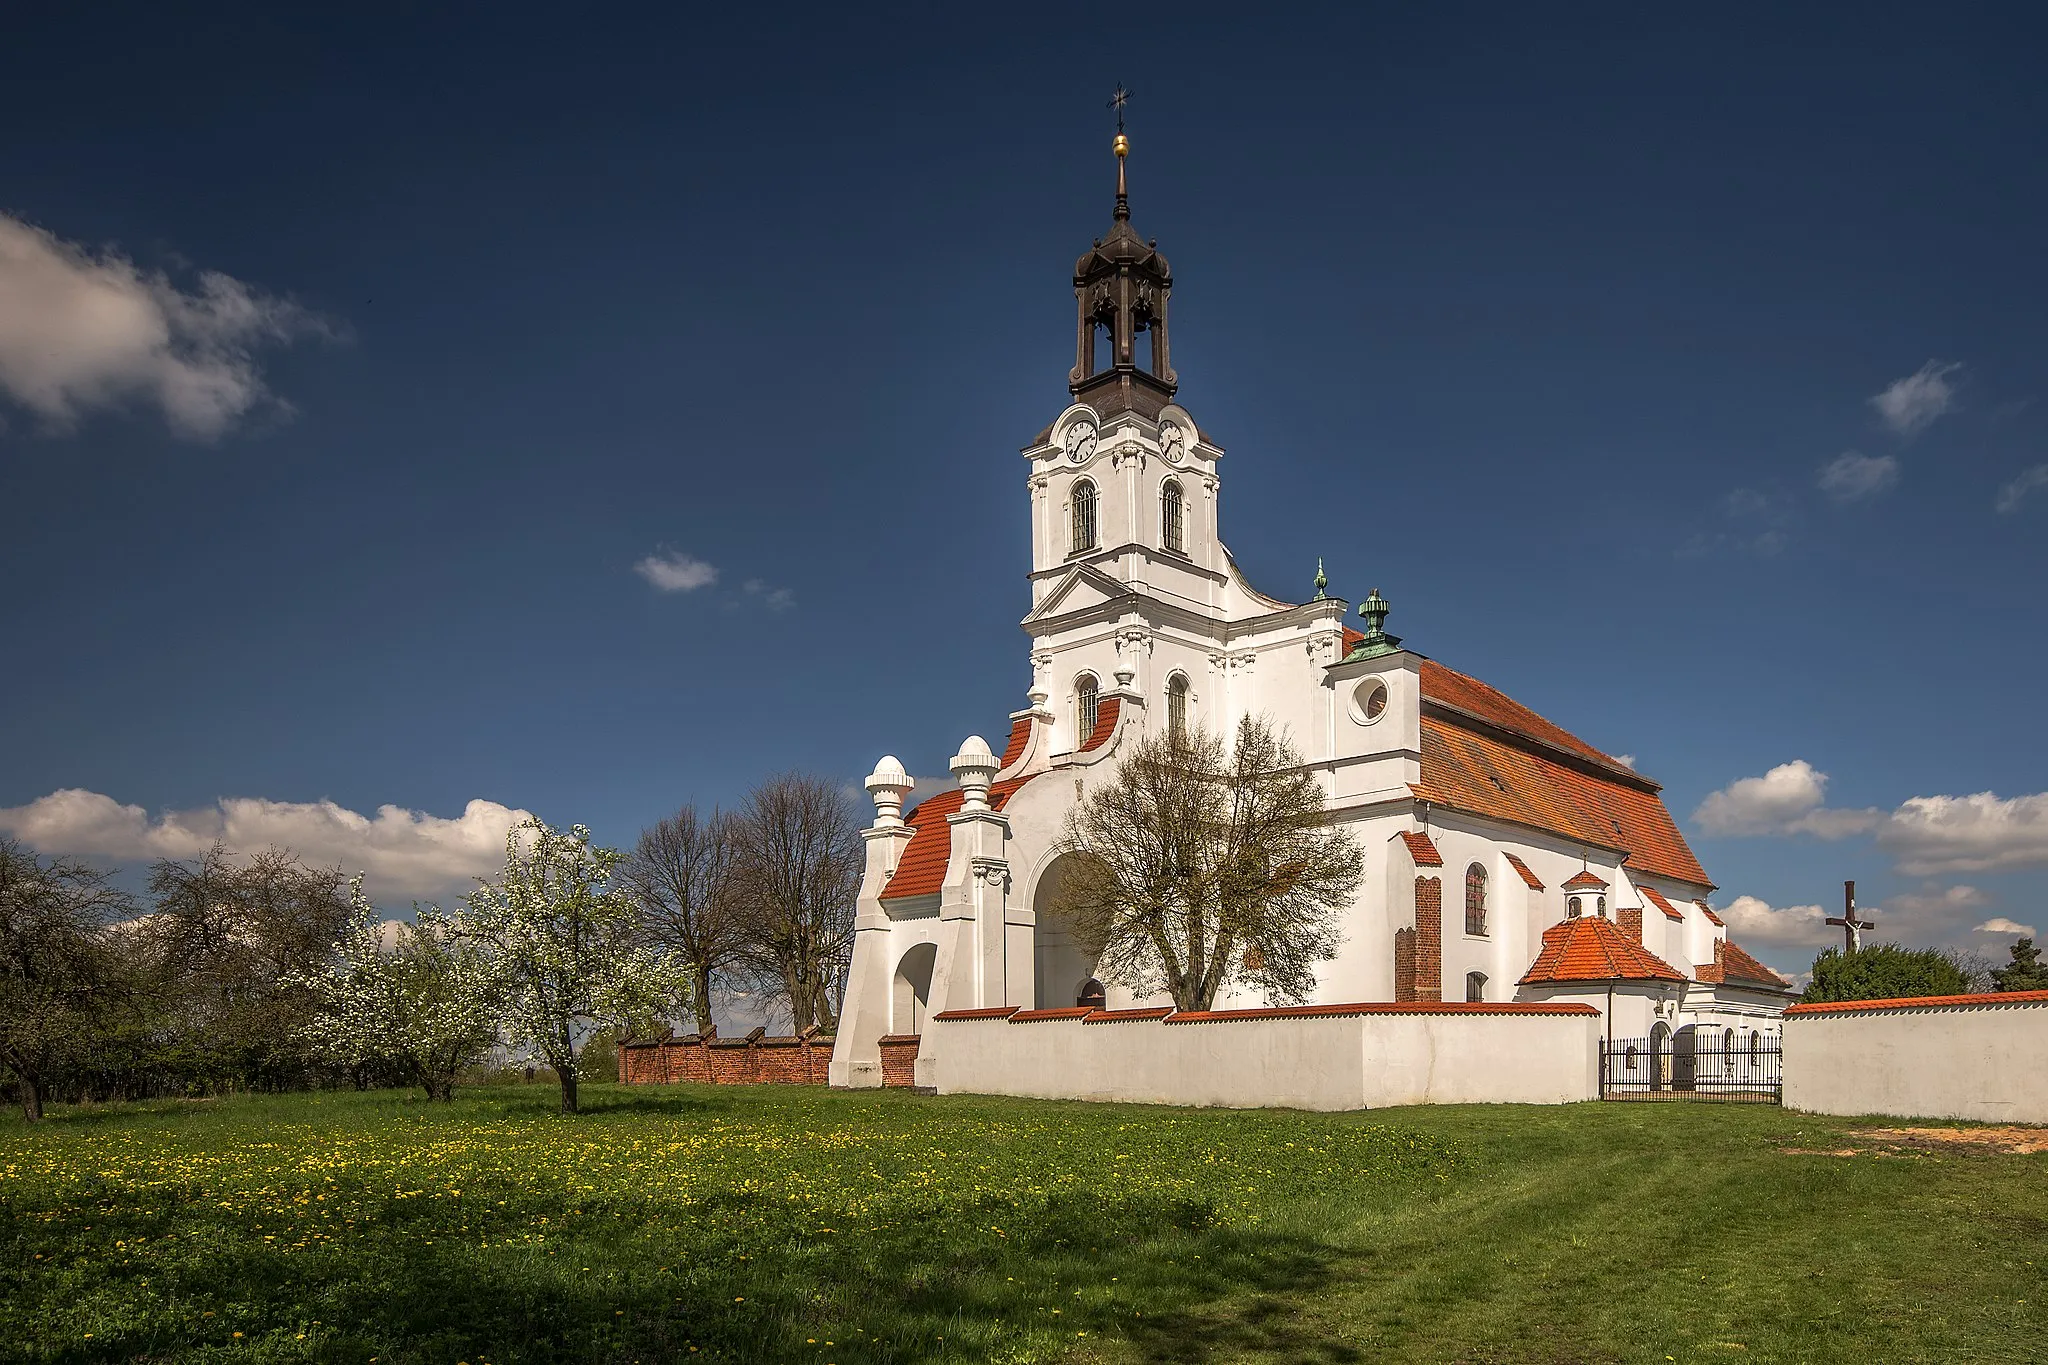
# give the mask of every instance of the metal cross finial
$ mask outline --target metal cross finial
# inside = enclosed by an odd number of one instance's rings
[[[1123,87],[1119,82],[1106,107],[1115,111],[1117,115],[1117,132],[1122,135],[1125,131],[1124,110],[1131,93]]]

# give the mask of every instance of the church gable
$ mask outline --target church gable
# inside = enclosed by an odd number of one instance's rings
[[[1121,601],[1134,595],[1132,588],[1091,565],[1074,565],[1047,593],[1044,599],[1025,619],[1025,625]]]

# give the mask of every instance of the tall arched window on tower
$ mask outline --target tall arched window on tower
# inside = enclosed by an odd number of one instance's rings
[[[1184,741],[1187,737],[1187,707],[1189,684],[1187,677],[1180,673],[1175,673],[1168,679],[1166,697],[1167,734],[1175,741]]]
[[[1465,929],[1468,934],[1483,935],[1487,933],[1486,910],[1486,892],[1487,876],[1483,867],[1477,862],[1470,864],[1465,875]]]
[[[1099,688],[1098,680],[1091,674],[1084,674],[1076,679],[1074,690],[1076,730],[1074,744],[1076,749],[1087,742],[1097,723]]]
[[[1071,540],[1070,553],[1080,553],[1095,548],[1097,540],[1097,492],[1093,482],[1082,478],[1073,485],[1071,500]]]
[[[1176,553],[1185,553],[1184,500],[1181,486],[1177,480],[1169,479],[1163,485],[1161,495],[1161,542],[1164,549]]]

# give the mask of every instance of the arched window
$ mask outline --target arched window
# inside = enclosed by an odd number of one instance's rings
[[[1606,899],[1604,895],[1597,897],[1597,913],[1600,917],[1605,918],[1607,909]]]
[[[1181,487],[1177,480],[1168,479],[1163,486],[1161,494],[1161,543],[1166,550],[1178,553],[1185,553],[1184,519],[1184,501]]]
[[[1100,1010],[1106,1008],[1106,990],[1099,980],[1091,978],[1081,984],[1076,997],[1076,1006]]]
[[[1475,862],[1469,866],[1465,875],[1465,929],[1468,934],[1483,935],[1487,933],[1486,910],[1486,872],[1480,864]]]
[[[1071,500],[1071,553],[1078,553],[1095,548],[1097,541],[1097,490],[1091,481],[1082,478],[1073,485]]]
[[[1167,732],[1170,738],[1179,741],[1187,739],[1187,706],[1189,683],[1185,675],[1175,672],[1167,682],[1166,702]]]
[[[1471,1002],[1481,1002],[1485,1000],[1485,989],[1487,978],[1482,972],[1469,972],[1466,977],[1466,1001]]]
[[[1760,1034],[1753,1029],[1749,1034],[1748,1041],[1748,1052],[1753,1059],[1759,1055],[1760,1047]]]
[[[1075,745],[1077,749],[1088,741],[1094,730],[1097,722],[1099,684],[1092,674],[1083,674],[1075,681]]]
[[[1723,1051],[1724,1059],[1733,1055],[1736,1047],[1736,1032],[1731,1028],[1726,1028],[1724,1032],[1723,1041]]]
[[[1631,1072],[1637,1070],[1639,1050],[1635,1044],[1629,1044],[1626,1049],[1626,1069]]]
[[[1582,899],[1577,896],[1568,897],[1567,912],[1567,918],[1576,919],[1582,915]]]

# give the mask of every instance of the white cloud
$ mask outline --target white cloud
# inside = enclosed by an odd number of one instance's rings
[[[2006,917],[1996,917],[1976,926],[1974,932],[2006,935],[2034,936],[2037,932],[2033,926],[2020,924]]]
[[[2009,514],[2017,510],[2030,493],[2048,485],[2048,464],[2041,464],[2024,471],[2001,489],[1994,503],[1995,510],[2001,514]]]
[[[216,839],[238,854],[285,846],[312,864],[364,872],[369,892],[380,898],[435,898],[466,889],[476,876],[493,874],[501,868],[507,830],[529,817],[527,812],[484,800],[470,800],[461,815],[446,819],[388,804],[369,817],[329,801],[299,803],[232,797],[195,810],[165,812],[153,819],[142,806],[120,804],[107,795],[80,789],[63,789],[19,807],[0,809],[0,830],[43,852],[122,859],[187,858],[202,854]]]
[[[1901,871],[1915,876],[1998,870],[2048,864],[2048,793],[2006,798],[1985,791],[1967,796],[1914,797],[1901,804],[1886,821],[1877,842],[1894,856]]]
[[[1822,491],[1838,501],[1849,502],[1872,498],[1897,484],[1901,463],[1893,456],[1868,457],[1850,450],[1823,466],[1816,480]]]
[[[663,551],[643,558],[634,565],[634,570],[658,590],[664,592],[686,592],[710,585],[718,579],[718,569],[709,563],[679,552]]]
[[[1825,839],[1841,838],[1875,829],[1882,817],[1876,810],[1837,810],[1824,807],[1827,775],[1802,758],[1773,768],[1761,776],[1741,779],[1708,796],[1694,812],[1694,819],[1711,835],[1774,835],[1804,833]]]
[[[786,587],[775,587],[759,579],[749,579],[743,585],[743,592],[757,599],[771,611],[783,611],[794,604],[794,590]]]
[[[88,410],[137,403],[158,408],[177,435],[202,440],[216,439],[257,406],[274,404],[256,362],[259,349],[307,335],[337,336],[334,326],[288,300],[274,297],[218,271],[202,271],[189,293],[160,271],[146,271],[112,248],[98,254],[21,220],[0,213],[0,390],[54,431],[69,431]]]
[[[1960,362],[1944,362],[1930,359],[1915,373],[1895,381],[1869,400],[1888,426],[1901,436],[1915,434],[1952,409],[1955,401],[1955,389],[1949,377],[1962,369]]]
[[[1757,897],[1744,895],[1717,911],[1728,927],[1729,937],[1741,944],[1764,947],[1823,946],[1840,940],[1840,929],[1824,924],[1829,913],[1817,905],[1801,905],[1775,908]]]
[[[1632,754],[1611,755],[1615,762],[1626,768],[1633,770],[1636,766],[1637,758]]]

